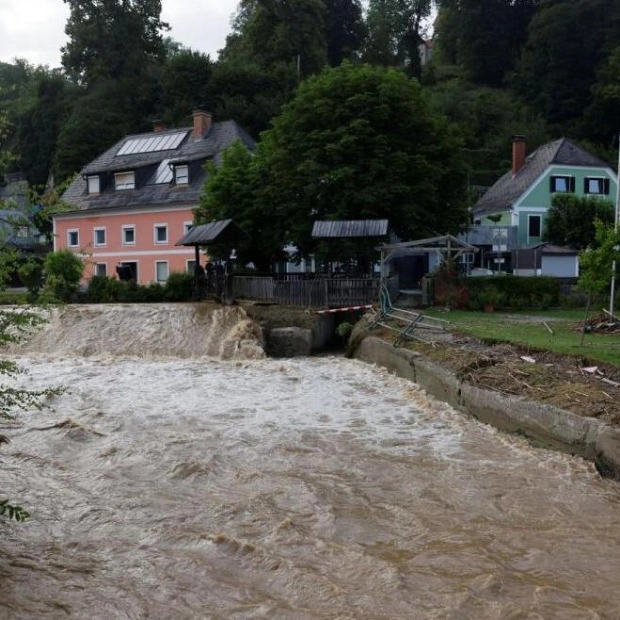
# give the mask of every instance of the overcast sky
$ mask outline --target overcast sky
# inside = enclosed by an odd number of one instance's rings
[[[60,67],[60,49],[66,42],[64,30],[69,13],[68,6],[61,0],[0,0],[0,62],[13,62],[15,58],[23,58],[35,65],[42,64],[53,68]],[[162,0],[162,20],[170,23],[171,29],[167,34],[184,46],[209,54],[213,60],[217,58],[217,51],[223,48],[226,37],[230,30],[230,19],[236,8],[239,0]]]

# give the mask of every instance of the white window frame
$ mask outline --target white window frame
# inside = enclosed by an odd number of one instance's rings
[[[570,188],[574,185],[574,177],[571,175],[552,175],[551,177],[553,185],[552,193],[573,193],[574,190]],[[566,189],[558,189],[557,184],[559,180],[566,181]]]
[[[95,194],[100,194],[100,179],[99,175],[89,175],[87,177],[88,195]]]
[[[161,260],[162,261],[155,261],[155,281],[160,284],[166,283],[168,279],[170,274],[169,269],[169,261],[165,261]],[[158,269],[160,265],[165,265],[166,275],[165,279],[160,279],[159,273]]]
[[[188,273],[192,275],[194,275],[196,263],[196,259],[186,259],[186,273]]]
[[[79,229],[70,229],[68,230],[67,231],[67,247],[74,248],[80,247],[79,246]],[[71,243],[71,239],[72,235],[75,235],[76,242],[75,243]]]
[[[115,183],[115,187],[116,191],[124,191],[136,188],[135,187],[135,175],[134,171],[130,171],[126,172],[121,172],[115,173],[114,177]]]
[[[93,245],[96,247],[105,247],[107,244],[107,235],[105,227],[95,227],[93,230]],[[97,238],[98,233],[103,233],[103,242],[99,242]]]
[[[585,195],[596,195],[601,196],[605,195],[605,177],[585,177]],[[598,191],[592,191],[590,184],[594,182],[598,184]]]
[[[130,225],[122,225],[122,246],[136,246],[136,226],[132,224]],[[133,231],[133,241],[129,242],[127,241],[126,236],[127,231]]]
[[[98,276],[107,276],[107,264],[105,263],[96,263],[95,268],[95,275]]]
[[[193,227],[194,227],[194,223],[191,221],[187,221],[183,223],[184,228],[184,232],[183,234],[185,235],[190,232]]]
[[[168,224],[161,223],[159,224],[155,224],[153,229],[154,233],[154,243],[157,245],[164,245],[169,243],[169,237]],[[158,240],[158,229],[165,229],[165,240]]]
[[[180,185],[185,185],[189,184],[189,166],[186,164],[179,165],[174,165],[174,172],[175,184]]]

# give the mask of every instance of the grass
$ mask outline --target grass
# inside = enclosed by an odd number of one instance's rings
[[[532,350],[546,350],[561,354],[577,356],[601,363],[606,363],[620,367],[620,330],[614,332],[596,331],[582,334],[584,315],[584,309],[568,310],[561,309],[529,312],[497,312],[491,313],[464,311],[443,312],[429,309],[428,314],[450,320],[455,331],[490,342],[507,342],[521,345]],[[590,313],[592,318],[596,313]]]

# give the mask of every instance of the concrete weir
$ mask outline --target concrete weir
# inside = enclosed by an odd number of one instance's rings
[[[397,348],[377,338],[366,336],[355,350],[354,357],[365,362],[380,365],[400,377],[414,381],[434,397],[448,403],[458,410],[504,431],[523,435],[538,444],[580,456],[594,462],[598,470],[602,475],[620,479],[620,430],[592,418],[583,417],[555,407],[478,388],[461,381],[446,369],[426,359],[418,353]]]

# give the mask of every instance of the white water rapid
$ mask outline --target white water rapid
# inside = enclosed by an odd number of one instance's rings
[[[157,620],[369,620],[614,619],[620,617],[620,483],[599,478],[591,464],[569,456],[531,447],[526,441],[496,432],[427,397],[418,387],[361,362],[332,357],[282,360],[264,359],[245,319],[230,307],[217,316],[205,316],[194,306],[68,308],[14,356],[25,371],[13,383],[33,389],[65,385],[67,392],[50,400],[48,410],[19,413],[17,422],[0,428],[12,441],[1,449],[0,495],[29,509],[33,516],[23,524],[0,520],[0,619]]]

